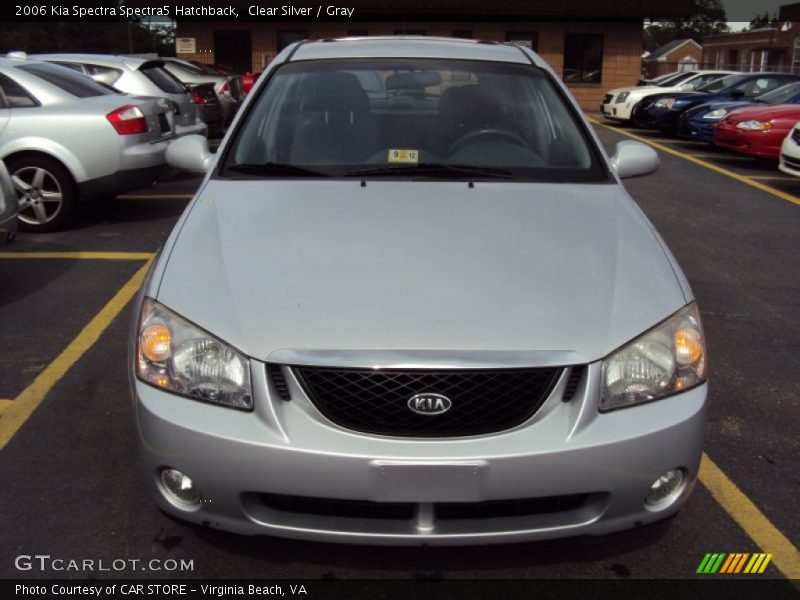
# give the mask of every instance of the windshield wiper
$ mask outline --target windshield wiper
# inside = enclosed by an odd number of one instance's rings
[[[229,165],[226,170],[248,174],[269,176],[270,175],[281,177],[331,177],[328,174],[294,165],[269,162],[271,163],[257,164],[245,163]]]
[[[468,178],[485,178],[508,179],[512,174],[508,169],[456,164],[421,163],[414,165],[382,166],[369,169],[358,170],[346,173],[345,177],[408,175],[418,175],[429,177]]]

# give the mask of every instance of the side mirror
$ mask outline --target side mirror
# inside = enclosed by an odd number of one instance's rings
[[[207,137],[199,135],[190,135],[178,139],[171,142],[166,151],[166,160],[169,166],[177,169],[194,172],[206,172],[213,164],[215,156],[210,153]]]
[[[649,146],[643,143],[630,140],[618,142],[614,155],[610,158],[612,167],[620,178],[626,178],[647,175],[656,171],[660,163],[659,157],[655,150]]]

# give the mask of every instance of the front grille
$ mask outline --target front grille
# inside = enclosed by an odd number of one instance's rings
[[[785,165],[791,169],[800,170],[800,160],[788,156],[784,154],[781,157]]]
[[[437,437],[477,435],[507,430],[524,422],[538,410],[552,390],[563,368],[468,370],[374,370],[298,367],[294,370],[306,393],[320,412],[331,421],[346,428],[370,433],[396,436]],[[408,407],[412,397],[419,394],[445,396],[451,403],[449,410],[435,414],[419,414]]]
[[[271,510],[310,516],[361,519],[407,520],[414,519],[416,504],[316,498],[273,494],[259,494],[258,497],[263,505]],[[439,521],[491,519],[495,518],[526,517],[572,511],[581,508],[589,499],[591,494],[573,494],[561,496],[477,502],[451,503],[433,503],[434,518]]]
[[[614,94],[606,94],[603,99],[602,103],[605,104],[611,103],[612,100],[614,96],[612,95]]]
[[[796,129],[793,129],[791,136],[791,138],[795,143],[800,144],[800,130]]]

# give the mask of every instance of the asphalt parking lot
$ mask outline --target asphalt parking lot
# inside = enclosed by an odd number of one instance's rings
[[[595,128],[610,152],[616,142],[631,134],[656,143],[663,162],[656,175],[627,181],[626,186],[670,246],[690,280],[700,305],[710,346],[710,411],[701,481],[682,513],[667,522],[606,537],[491,547],[443,548],[377,548],[240,537],[186,525],[161,515],[143,489],[136,462],[135,436],[126,375],[126,347],[131,299],[151,254],[164,242],[200,179],[186,176],[111,201],[86,206],[69,230],[52,234],[20,235],[16,243],[0,251],[0,360],[4,376],[0,383],[0,525],[4,541],[0,566],[1,577],[84,577],[79,573],[18,571],[13,558],[21,554],[44,554],[65,558],[193,559],[192,572],[142,572],[131,570],[101,574],[121,577],[424,578],[692,578],[706,552],[774,553],[764,575],[729,577],[800,578],[798,493],[800,489],[798,419],[800,400],[800,184],[766,164],[725,154],[697,143],[666,140],[651,133],[599,124]]]

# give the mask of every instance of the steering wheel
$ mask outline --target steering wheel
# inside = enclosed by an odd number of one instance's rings
[[[484,138],[500,138],[522,147],[526,149],[530,150],[530,146],[522,137],[515,133],[505,130],[494,128],[483,128],[465,134],[456,140],[450,147],[449,154],[453,154],[458,149],[463,146],[473,144]]]

